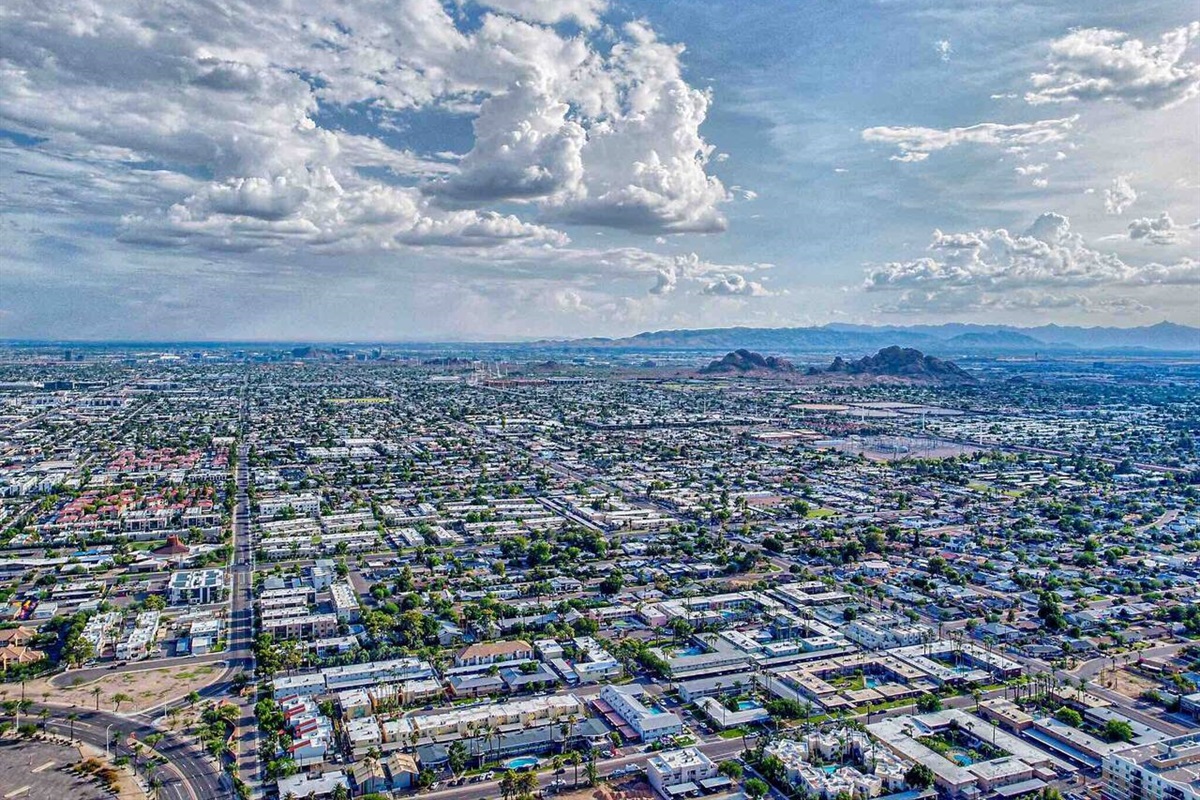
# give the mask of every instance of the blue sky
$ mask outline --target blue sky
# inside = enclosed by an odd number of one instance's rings
[[[223,16],[196,2],[150,11],[140,4],[18,1],[0,16],[0,232],[0,337],[402,339],[617,335],[668,327],[958,321],[1135,325],[1167,320],[1200,324],[1200,25],[1190,4],[1037,2],[637,2],[510,0],[373,2],[230,2]]]

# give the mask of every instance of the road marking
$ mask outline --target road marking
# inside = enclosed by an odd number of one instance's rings
[[[31,772],[35,774],[40,773],[55,765],[55,761],[51,760],[31,770]]]
[[[28,793],[31,788],[31,785],[26,785],[10,792],[4,795],[5,799],[17,797]]]

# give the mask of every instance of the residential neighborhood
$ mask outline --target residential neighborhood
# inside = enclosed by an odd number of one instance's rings
[[[99,347],[84,354],[12,347],[0,364],[0,656],[3,738],[90,737],[100,753],[116,751],[134,783],[167,797],[612,798],[1106,798],[1195,798],[1200,784],[1200,448],[1200,371],[1191,363],[1145,372],[1076,362],[983,362],[988,381],[969,385],[892,381],[838,383],[700,376],[669,362],[648,367],[633,359],[492,362],[362,348],[312,353],[218,348],[189,353]],[[162,754],[148,757],[144,736],[156,736]]]

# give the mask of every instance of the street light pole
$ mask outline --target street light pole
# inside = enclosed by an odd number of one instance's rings
[[[115,723],[110,723],[105,730],[105,744],[106,760],[111,759],[110,752],[110,730]]]

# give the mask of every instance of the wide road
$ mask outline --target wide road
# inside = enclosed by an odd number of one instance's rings
[[[72,712],[78,716],[73,725],[73,737],[101,750],[105,749],[106,741],[111,742],[110,751],[114,755],[133,755],[132,743],[157,733],[163,737],[154,750],[168,761],[157,772],[163,783],[159,796],[167,800],[226,800],[234,797],[231,785],[218,764],[184,736],[158,728],[140,718],[129,718],[103,711],[75,708]],[[63,708],[34,703],[30,719],[40,725],[37,715],[45,707],[50,713],[46,727],[65,737],[72,736],[72,724]]]
[[[233,562],[232,567],[229,651],[232,663],[239,667],[248,677],[253,678],[255,669],[253,650],[253,544],[250,532],[248,445],[242,442],[238,448],[236,475],[237,494],[233,522]],[[238,774],[250,789],[252,797],[260,793],[257,722],[254,714],[253,691],[248,691],[235,699],[239,707],[239,717],[235,733],[237,752]]]

